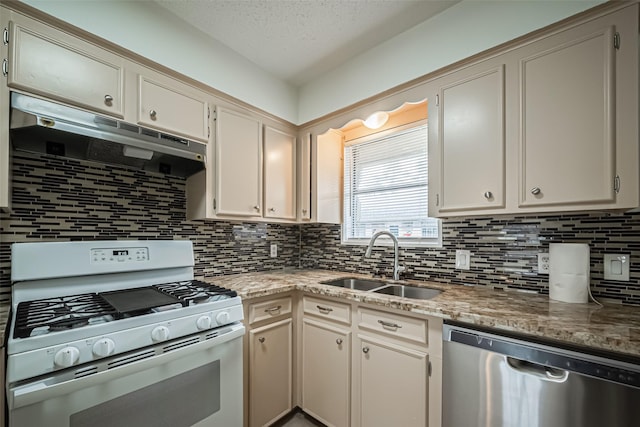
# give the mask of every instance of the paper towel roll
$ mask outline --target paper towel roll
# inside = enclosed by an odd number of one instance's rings
[[[588,244],[554,243],[549,244],[549,297],[554,300],[572,303],[587,303],[588,301],[590,278],[590,253]]]

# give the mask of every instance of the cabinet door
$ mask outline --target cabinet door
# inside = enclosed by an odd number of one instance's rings
[[[214,201],[214,209],[218,215],[249,216],[262,216],[262,176],[261,121],[230,110],[218,108],[216,120],[216,152],[215,171],[217,175],[216,184],[216,193]]]
[[[297,198],[298,212],[298,218],[302,221],[309,221],[311,217],[311,135],[307,132],[301,140],[298,146],[299,159],[298,178],[298,194]]]
[[[615,200],[614,183],[616,171],[615,161],[614,126],[614,70],[615,50],[613,44],[614,30],[612,26],[590,34],[575,37],[575,32],[567,32],[534,45],[537,50],[520,60],[520,103],[521,125],[520,146],[521,166],[519,206],[540,206],[609,203]]]
[[[95,46],[33,21],[29,24],[30,28],[26,28],[17,23],[11,22],[10,68],[7,83],[10,87],[14,87],[91,110],[123,118],[123,83],[124,73],[121,59]]]
[[[312,160],[312,197],[315,222],[340,224],[342,220],[343,165],[343,149],[342,136],[340,132],[332,130],[324,134],[317,136],[312,147],[313,151]]]
[[[303,323],[302,368],[302,409],[328,426],[346,427],[350,425],[350,392],[351,332],[326,323],[304,318]]]
[[[445,212],[500,208],[505,206],[505,161],[504,92],[504,65],[495,68],[476,73],[441,88],[439,96],[439,120],[440,175],[441,188],[439,212]],[[463,71],[468,76],[469,70]]]
[[[295,179],[296,148],[296,137],[266,126],[264,132],[264,200],[265,208],[264,217],[271,218],[296,219]]]
[[[162,82],[140,75],[139,80],[138,124],[173,134],[208,142],[208,105],[203,96],[199,97],[191,94],[177,82],[168,79]]]
[[[359,394],[359,409],[360,426],[365,427],[412,426],[410,427],[426,426],[428,407],[428,361],[427,354],[395,344],[371,337],[359,336],[359,347],[355,351],[359,352],[360,375]]]
[[[249,391],[249,427],[266,426],[292,410],[292,319],[288,318],[250,331]]]

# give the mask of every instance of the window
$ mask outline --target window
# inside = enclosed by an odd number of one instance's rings
[[[428,163],[427,124],[417,126],[378,134],[347,142],[345,147],[344,166],[344,222],[342,232],[343,243],[365,244],[376,231],[387,230],[394,234],[402,246],[440,245],[440,220],[428,217]]]

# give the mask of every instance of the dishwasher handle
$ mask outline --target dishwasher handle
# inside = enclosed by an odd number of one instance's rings
[[[568,379],[569,371],[551,367],[523,360],[508,356],[505,356],[506,363],[513,370],[526,375],[530,375],[542,380],[560,383],[564,382]]]

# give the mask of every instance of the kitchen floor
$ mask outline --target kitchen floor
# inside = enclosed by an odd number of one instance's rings
[[[307,415],[300,411],[298,411],[293,414],[286,417],[277,423],[273,424],[273,427],[323,427],[324,425]]]

